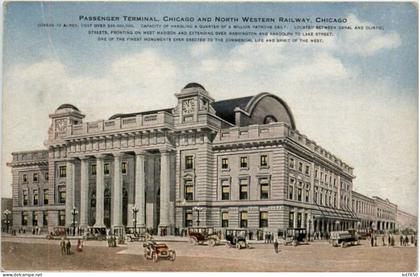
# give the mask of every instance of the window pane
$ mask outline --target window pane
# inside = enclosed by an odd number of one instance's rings
[[[241,192],[248,192],[248,186],[246,185],[242,185],[241,188]]]
[[[229,216],[228,217],[228,212],[222,212],[222,219],[224,220],[228,220]]]
[[[241,219],[243,220],[247,220],[248,218],[248,213],[246,212],[241,212]]]
[[[222,189],[223,193],[229,193],[230,191],[230,187],[228,186],[223,186]]]
[[[193,191],[193,187],[188,185],[187,187],[186,185],[186,192],[188,193],[192,193]]]
[[[268,219],[268,212],[261,212],[260,215],[261,219]]]

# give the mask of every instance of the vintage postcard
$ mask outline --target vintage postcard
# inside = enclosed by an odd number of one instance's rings
[[[90,271],[251,272],[397,272],[399,276],[417,276],[418,176],[418,6],[417,2],[26,2],[5,2],[3,6],[2,182],[1,268],[4,276],[16,276],[13,272],[36,272],[33,277],[49,272]]]

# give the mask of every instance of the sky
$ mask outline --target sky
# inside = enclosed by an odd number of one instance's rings
[[[366,195],[387,198],[406,211],[417,214],[418,203],[418,52],[417,8],[409,3],[151,3],[10,3],[4,7],[3,78],[2,197],[11,197],[11,172],[5,163],[11,160],[11,152],[38,149],[43,149],[50,121],[48,115],[63,103],[72,103],[86,115],[85,121],[107,119],[114,114],[175,107],[177,94],[187,83],[197,82],[203,85],[215,100],[253,95],[263,92],[271,92],[283,99],[291,108],[298,130],[347,163],[354,167],[354,190]],[[209,16],[240,17],[244,16],[263,17],[334,17],[347,18],[349,25],[383,26],[383,30],[369,31],[337,31],[322,44],[238,43],[188,43],[144,42],[119,43],[98,41],[84,29],[38,28],[37,23],[78,23],[78,15],[123,16]]]

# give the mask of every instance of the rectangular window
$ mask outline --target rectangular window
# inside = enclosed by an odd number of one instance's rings
[[[49,173],[47,172],[44,173],[44,178],[45,180],[49,180]]]
[[[222,200],[229,200],[230,198],[230,186],[227,182],[227,181],[222,183]]]
[[[240,160],[240,168],[248,168],[248,158],[246,157],[241,157]]]
[[[48,205],[49,196],[48,194],[49,190],[48,189],[44,189],[43,192],[43,198],[44,202],[43,200],[44,205]]]
[[[240,200],[244,200],[248,199],[248,180],[246,179],[241,179],[240,182]]]
[[[193,169],[193,156],[191,155],[187,156],[185,156],[185,169]]]
[[[32,225],[34,226],[38,226],[38,215],[34,212],[32,212]]]
[[[260,158],[260,166],[263,167],[267,167],[268,165],[268,159],[267,155],[261,155]]]
[[[300,188],[298,188],[297,193],[297,199],[298,201],[302,201],[302,189]]]
[[[293,200],[293,186],[289,186],[289,199],[292,200]]]
[[[65,204],[66,196],[66,191],[64,187],[60,187],[58,192],[59,196],[58,194],[58,199],[59,203],[63,204],[64,202]]]
[[[59,218],[58,218],[59,220],[58,225],[60,226],[64,226],[65,224],[65,211],[61,210],[59,212]]]
[[[193,214],[191,210],[187,210],[185,213],[185,227],[192,227],[193,225]]]
[[[123,174],[127,174],[128,170],[128,162],[122,162],[121,167],[121,173]]]
[[[309,202],[309,191],[307,188],[305,196],[305,202]]]
[[[293,169],[295,166],[295,160],[292,158],[290,158],[289,161],[289,167]]]
[[[298,169],[300,172],[303,172],[303,163],[301,162],[299,162]]]
[[[27,191],[23,191],[23,204],[24,206],[28,205],[28,199],[29,201],[28,196],[28,192]]]
[[[267,181],[265,180],[261,182],[260,189],[260,198],[261,200],[265,199],[269,199],[269,185]]]
[[[222,221],[222,227],[229,227],[229,213],[227,211],[223,211],[221,215]]]
[[[259,227],[262,228],[268,227],[268,212],[266,211],[261,211],[260,214],[260,218]]]
[[[34,190],[33,193],[33,205],[38,205],[39,203],[39,195],[37,190]]]
[[[294,227],[294,212],[289,212],[289,227],[292,228]]]
[[[91,167],[91,174],[92,176],[96,176],[96,164],[92,164]]]
[[[59,177],[62,178],[66,177],[66,166],[59,166]]]
[[[48,226],[48,211],[44,211],[43,214],[43,226]]]
[[[248,212],[244,211],[240,212],[240,227],[243,228],[247,228],[248,226]]]
[[[229,167],[228,159],[226,158],[222,158],[222,169],[228,169]]]
[[[185,184],[185,200],[190,201],[194,200],[193,199],[193,185],[191,181],[187,181]]]
[[[39,177],[38,173],[33,173],[33,182],[38,182],[39,181]]]
[[[22,226],[27,226],[28,222],[28,217],[27,213],[23,212],[22,215]]]
[[[109,175],[110,173],[110,164],[109,163],[105,163],[104,166],[104,173],[105,175]]]
[[[306,165],[305,168],[305,173],[306,175],[310,175],[310,169],[309,165]]]
[[[22,177],[23,183],[27,183],[28,182],[27,178],[27,174],[23,174]]]

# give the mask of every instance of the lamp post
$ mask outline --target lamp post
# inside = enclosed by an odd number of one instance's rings
[[[139,211],[139,210],[135,205],[132,209],[134,215],[133,218],[134,230],[134,234],[136,234],[136,230],[137,218],[137,214]]]
[[[200,211],[204,210],[203,209],[202,207],[194,207],[193,210],[196,211],[197,211],[197,225],[199,228],[200,224]]]
[[[4,211],[4,214],[6,222],[6,231],[8,234],[9,226],[9,216],[11,213],[11,211],[7,209]]]
[[[73,220],[72,227],[73,225],[73,236],[75,236],[76,220],[76,216],[78,213],[77,209],[74,206],[71,213],[72,214]]]

